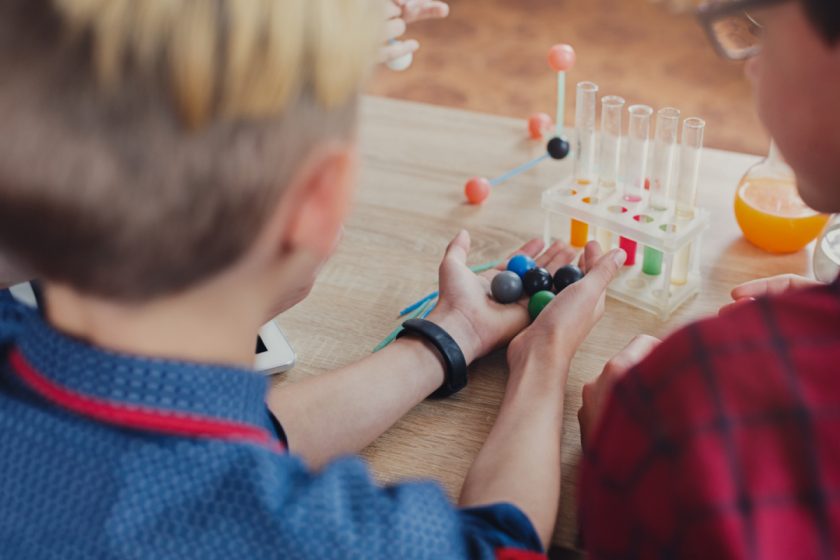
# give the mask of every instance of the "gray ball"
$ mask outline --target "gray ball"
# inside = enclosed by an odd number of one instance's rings
[[[506,304],[515,302],[521,298],[523,294],[523,286],[522,279],[515,272],[505,271],[496,275],[493,279],[491,285],[491,292],[494,299],[500,303]]]

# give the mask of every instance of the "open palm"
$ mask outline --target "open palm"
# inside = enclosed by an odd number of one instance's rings
[[[466,231],[461,231],[451,242],[441,263],[439,273],[440,299],[436,310],[429,318],[434,321],[436,315],[445,316],[458,315],[467,327],[463,342],[469,347],[463,349],[468,360],[482,356],[508,342],[529,324],[526,298],[515,304],[500,304],[491,297],[490,287],[493,278],[503,267],[478,274],[473,273],[466,264],[470,249],[470,237]],[[546,268],[553,274],[557,269],[570,263],[575,258],[575,252],[559,240],[543,252],[544,243],[534,238],[513,254],[524,254],[536,259],[537,265]]]

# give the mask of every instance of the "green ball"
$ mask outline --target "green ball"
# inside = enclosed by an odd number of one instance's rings
[[[528,310],[532,320],[537,318],[537,317],[548,304],[555,298],[555,294],[550,291],[539,291],[530,298],[528,306]]]

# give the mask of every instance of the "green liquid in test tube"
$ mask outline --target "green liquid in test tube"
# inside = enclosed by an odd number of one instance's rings
[[[694,218],[696,198],[699,176],[699,170],[704,139],[705,121],[698,118],[688,118],[683,122],[682,141],[680,156],[680,167],[676,195],[676,213],[677,223],[689,224]],[[687,284],[692,246],[688,245],[679,252],[675,259],[671,283],[677,285]]]
[[[657,111],[654,152],[650,188],[650,206],[652,210],[660,212],[667,210],[673,180],[675,152],[680,118],[680,110],[673,108],[667,107]],[[656,276],[660,275],[662,271],[663,256],[661,252],[650,247],[645,247],[644,251],[643,272],[649,275]]]

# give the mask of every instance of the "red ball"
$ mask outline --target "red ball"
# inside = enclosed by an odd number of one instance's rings
[[[486,200],[490,193],[491,185],[487,179],[479,177],[474,177],[467,182],[464,191],[467,199],[470,204],[479,204]]]
[[[535,140],[539,140],[543,138],[544,134],[554,126],[551,117],[545,113],[535,113],[529,117],[528,124],[528,128],[530,137]]]
[[[548,61],[551,68],[557,72],[563,72],[571,70],[575,63],[576,59],[576,55],[572,46],[567,44],[558,44],[551,47],[551,48],[548,54]]]

